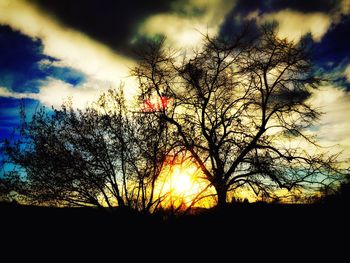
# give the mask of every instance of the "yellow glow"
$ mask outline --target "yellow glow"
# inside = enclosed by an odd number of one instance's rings
[[[194,181],[193,174],[194,174],[196,169],[195,167],[191,167],[183,169],[178,165],[179,166],[175,167],[170,179],[168,183],[169,185],[169,189],[171,189],[174,193],[174,194],[182,196],[190,194],[190,193],[195,194],[199,191],[198,186]]]
[[[208,186],[208,182],[203,179],[200,169],[192,161],[183,161],[185,162],[165,166],[158,180],[158,184],[156,188],[157,195],[164,197],[162,203],[162,207],[184,208],[193,204],[194,206],[209,207],[215,203],[208,197],[204,197],[209,195],[213,192],[212,188]]]

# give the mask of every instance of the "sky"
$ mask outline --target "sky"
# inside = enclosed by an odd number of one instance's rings
[[[196,47],[200,47],[202,37],[201,33],[207,33],[211,35],[230,36],[247,20],[258,25],[275,20],[279,25],[278,35],[297,42],[306,35],[313,39],[314,62],[318,70],[326,75],[331,81],[320,88],[313,96],[312,103],[324,113],[315,129],[320,143],[327,146],[336,145],[337,150],[343,150],[343,158],[350,158],[350,27],[350,0],[208,0],[154,0],[150,1],[138,0],[119,1],[107,0],[59,0],[0,0],[0,141],[10,136],[13,130],[19,124],[19,105],[23,100],[29,118],[39,106],[58,107],[70,97],[75,107],[82,108],[98,98],[100,94],[110,88],[116,87],[123,83],[128,95],[136,94],[137,86],[135,82],[129,75],[129,71],[136,63],[135,57],[136,51],[142,44],[144,39],[160,35],[166,35],[168,45],[175,49],[189,52]]]

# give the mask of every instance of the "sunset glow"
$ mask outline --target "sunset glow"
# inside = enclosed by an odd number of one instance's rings
[[[208,183],[201,178],[201,173],[197,166],[193,162],[189,161],[185,161],[185,162],[173,165],[169,165],[165,166],[161,175],[158,181],[158,189],[159,195],[165,197],[162,203],[162,206],[167,207],[171,206],[177,208],[181,206],[186,208],[194,202],[194,206],[210,206],[211,201],[210,198],[202,198],[214,190],[208,187]]]

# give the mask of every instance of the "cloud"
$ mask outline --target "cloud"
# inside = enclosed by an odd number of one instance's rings
[[[344,72],[344,76],[346,77],[348,83],[350,83],[350,64],[348,64]]]
[[[74,107],[81,108],[85,108],[89,104],[97,100],[101,94],[111,88],[111,84],[107,82],[92,80],[78,86],[73,85],[58,79],[50,78],[43,82],[38,93],[22,93],[18,92],[10,91],[4,87],[0,87],[0,97],[6,98],[25,99],[33,99],[38,100],[45,105],[49,107],[60,108],[61,105],[69,99],[72,103]]]
[[[182,7],[175,8],[174,12],[170,13],[162,13],[151,16],[139,27],[139,34],[151,37],[158,34],[165,35],[172,46],[176,48],[190,48],[199,44],[202,37],[201,33],[213,35],[217,33],[220,25],[224,20],[226,15],[232,8],[235,2],[236,1],[214,0],[188,0],[180,2]]]
[[[259,22],[262,23],[274,21],[278,22],[279,26],[278,35],[282,38],[288,38],[289,40],[298,41],[304,34],[311,33],[314,40],[319,42],[325,34],[326,34],[332,23],[331,17],[325,14],[320,12],[308,13],[304,13],[286,9],[273,13],[269,13],[262,16]]]
[[[107,90],[110,86],[109,82],[95,81],[90,81],[81,85],[77,87],[63,81],[55,79],[49,79],[41,88],[39,93],[38,98],[43,104],[57,108],[59,108],[63,103],[69,99],[72,101],[73,106],[79,108],[85,108],[88,104],[93,102],[98,99],[102,92]]]
[[[196,45],[201,40],[202,36],[200,33],[208,33],[212,34],[216,31],[211,28],[208,28],[200,22],[195,19],[191,18],[187,18],[181,17],[176,14],[161,14],[153,16],[144,23],[141,27],[139,31],[140,34],[143,35],[151,36],[159,34],[165,35],[170,43],[173,47],[178,48],[191,47]]]
[[[50,62],[52,67],[49,76],[62,80],[62,81],[50,79],[48,82],[42,81],[40,85],[49,83],[49,85],[39,87],[40,91],[38,96],[34,96],[30,93],[25,93],[28,95],[20,95],[15,92],[10,95],[6,93],[9,97],[25,97],[36,98],[45,104],[57,106],[69,95],[76,98],[76,105],[85,106],[86,101],[91,101],[99,95],[105,88],[97,86],[109,81],[109,86],[118,85],[124,81],[127,96],[132,96],[135,92],[135,81],[129,77],[129,70],[134,64],[133,60],[116,53],[108,47],[98,42],[84,34],[71,28],[66,27],[58,21],[42,10],[28,2],[20,0],[0,0],[0,25],[9,25],[12,29],[17,30],[28,36],[32,37],[34,42],[40,39],[43,49],[40,51],[45,55],[58,59],[58,61]],[[82,72],[86,77],[84,86],[79,84],[80,80],[78,72]],[[47,66],[47,61],[41,61],[41,67]],[[75,87],[70,84],[77,84]],[[67,69],[72,69],[68,73]],[[45,80],[46,76],[41,79]]]
[[[77,0],[73,1],[61,0],[57,1],[39,0],[29,0],[39,6],[44,12],[48,12],[63,24],[77,30],[106,45],[114,51],[133,57],[135,56],[134,47],[130,42],[134,35],[138,25],[146,18],[153,14],[165,13],[170,10],[175,5],[184,1],[181,0],[154,0],[150,1],[140,0],[130,0],[124,1],[108,0],[104,0],[100,3],[95,0]]]
[[[120,79],[128,75],[128,66],[133,66],[133,61],[121,55],[114,52],[106,46],[92,39],[80,32],[67,27],[62,24],[32,4],[21,0],[0,0],[0,24],[6,24],[19,31],[34,38],[40,38],[44,45],[44,53],[48,55],[62,60],[65,65],[80,70],[91,77],[102,80],[108,80],[112,82],[119,82]]]
[[[9,91],[9,90],[5,88],[0,86],[0,97],[9,98],[21,99],[26,98],[34,99],[38,99],[38,94],[36,93],[25,93],[15,92]]]
[[[38,92],[41,81],[49,76],[74,84],[78,84],[85,81],[85,75],[81,72],[64,65],[60,65],[55,58],[43,54],[43,47],[42,42],[38,39],[34,39],[10,28],[9,26],[0,26],[0,59],[0,86],[6,87],[10,90],[18,92]]]
[[[258,18],[259,23],[263,23],[271,21],[277,21],[279,24],[279,36],[288,38],[290,40],[298,41],[302,36],[308,33],[312,33],[312,38],[317,42],[321,41],[323,37],[333,25],[341,23],[344,15],[346,16],[350,14],[350,0],[343,0],[336,3],[331,1],[327,1],[324,6],[328,6],[329,10],[317,11],[318,6],[312,5],[311,1],[309,6],[311,9],[307,12],[301,8],[300,10],[290,9],[286,6],[278,11],[267,13]],[[301,4],[300,7],[306,7]],[[300,4],[296,2],[296,5]],[[247,15],[253,14],[251,13]]]
[[[328,149],[330,150],[343,150],[343,158],[350,159],[350,140],[349,136],[350,124],[350,93],[343,88],[330,85],[321,87],[318,91],[314,92],[311,102],[314,106],[319,108],[323,113],[318,124],[316,133],[321,145],[328,146],[336,146],[333,148]]]
[[[350,0],[342,0],[341,3],[340,13],[345,15],[350,14]]]

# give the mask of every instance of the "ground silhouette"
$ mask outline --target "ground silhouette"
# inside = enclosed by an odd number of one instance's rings
[[[0,222],[1,228],[9,233],[18,233],[35,236],[41,235],[46,236],[63,235],[80,237],[86,235],[90,236],[107,234],[112,236],[116,234],[125,237],[133,238],[150,235],[161,238],[165,234],[167,238],[176,237],[183,235],[199,235],[204,236],[216,233],[217,235],[234,232],[242,237],[253,238],[249,235],[254,232],[266,235],[294,235],[298,233],[304,235],[313,235],[320,234],[330,231],[338,231],[342,228],[347,228],[350,216],[347,212],[349,202],[344,200],[340,203],[326,202],[311,204],[270,204],[261,202],[248,204],[244,203],[232,205],[225,208],[201,209],[195,209],[191,214],[183,215],[164,211],[151,214],[146,214],[126,208],[116,208],[112,210],[91,208],[65,208],[32,206],[13,203],[0,203],[1,218]],[[233,226],[241,225],[241,228],[227,228],[228,223]]]
[[[115,209],[111,211],[87,208],[61,208],[26,206],[7,203],[0,203],[1,250],[3,258],[8,252],[11,259],[21,256],[27,258],[64,261],[75,259],[81,261],[96,258],[99,262],[113,258],[121,259],[126,258],[135,261],[148,262],[160,260],[184,261],[193,259],[197,262],[203,259],[207,260],[211,258],[220,261],[244,258],[260,260],[289,260],[296,261],[301,259],[330,256],[334,259],[343,253],[344,240],[348,237],[350,216],[346,205],[335,205],[322,203],[301,205],[268,204],[264,203],[246,204],[239,204],[221,209],[203,209],[194,214],[177,216],[173,214],[146,214],[126,209]]]

